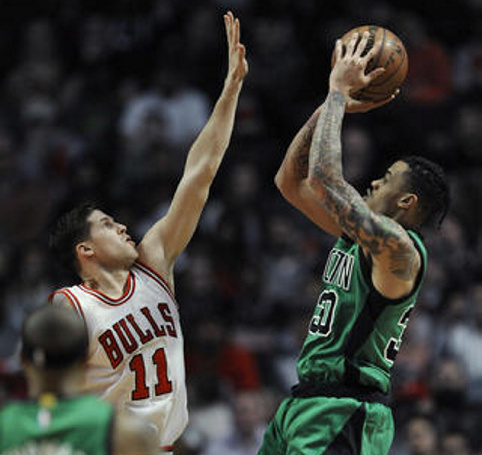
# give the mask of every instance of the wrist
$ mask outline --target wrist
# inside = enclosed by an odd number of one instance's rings
[[[238,96],[241,90],[243,81],[228,77],[225,80],[225,81],[223,89],[223,93],[227,96]]]
[[[225,79],[224,85],[227,87],[234,89],[241,89],[241,87],[243,82],[243,78],[240,78],[232,74],[228,74]]]
[[[335,94],[333,93],[338,93],[342,95],[344,97],[345,101],[349,98],[349,90],[343,87],[338,86],[334,84],[332,84],[331,86],[330,84],[329,92]]]

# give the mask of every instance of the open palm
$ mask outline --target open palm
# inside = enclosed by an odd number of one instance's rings
[[[232,78],[235,80],[242,81],[248,72],[248,64],[246,58],[246,50],[244,45],[240,43],[240,24],[239,19],[235,18],[232,12],[230,11],[224,15],[224,19],[228,44],[229,59],[228,78]]]

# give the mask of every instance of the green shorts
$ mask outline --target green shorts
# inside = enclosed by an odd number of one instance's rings
[[[295,398],[291,397],[286,399],[282,402],[267,429],[258,455],[387,455],[394,436],[394,426],[392,413],[389,407],[379,403],[361,402],[353,398],[335,398],[321,397]]]

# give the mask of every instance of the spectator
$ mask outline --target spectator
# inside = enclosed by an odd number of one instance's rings
[[[264,405],[263,396],[258,392],[240,392],[234,396],[232,408],[234,424],[233,428],[228,436],[223,438],[218,438],[207,446],[206,450],[202,451],[200,455],[255,455],[262,441],[263,434],[266,424],[263,406]]]
[[[454,430],[450,430],[444,434],[441,438],[441,455],[471,455],[470,443],[466,435],[463,431]]]

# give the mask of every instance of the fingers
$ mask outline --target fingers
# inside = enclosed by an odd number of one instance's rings
[[[234,25],[235,21],[233,13],[230,11],[224,15],[224,21],[226,30],[226,34],[229,47],[233,44],[234,40]]]
[[[399,93],[400,93],[400,89],[397,89],[394,93],[385,99],[378,102],[374,102],[371,106],[371,109],[377,108],[382,106],[394,100]]]
[[[228,45],[229,46],[231,42],[230,37],[230,18],[228,14],[226,14],[222,17],[224,17],[224,22],[225,26],[226,34]]]
[[[341,39],[338,39],[335,44],[335,63],[342,57],[343,49],[343,44]]]
[[[237,49],[238,47],[238,66],[239,68],[243,68],[246,73],[248,70],[248,64],[246,60],[246,49],[244,45],[242,44],[238,44]]]
[[[363,58],[361,56],[364,51],[366,48],[368,41],[369,37],[369,33],[366,31],[362,34],[361,39],[357,47],[356,46],[356,51],[354,55],[355,56],[361,58]]]
[[[242,63],[245,58],[246,54],[246,49],[244,45],[243,44],[239,44],[237,47],[238,53],[238,60],[239,64],[243,64]]]
[[[237,45],[240,41],[240,24],[239,19],[236,18],[234,24],[234,44]]]
[[[349,57],[353,56],[355,50],[359,35],[357,32],[355,32],[350,39],[347,45],[347,49],[346,56],[350,56]]]
[[[232,12],[228,11],[224,16],[224,20],[227,38],[229,47],[236,46],[240,41],[240,23],[239,19],[235,18]]]
[[[383,67],[380,67],[373,70],[365,76],[368,84],[385,72],[387,70]]]
[[[365,57],[366,58],[369,60],[373,58],[380,50],[382,45],[382,41],[381,40],[377,40],[372,47]]]

